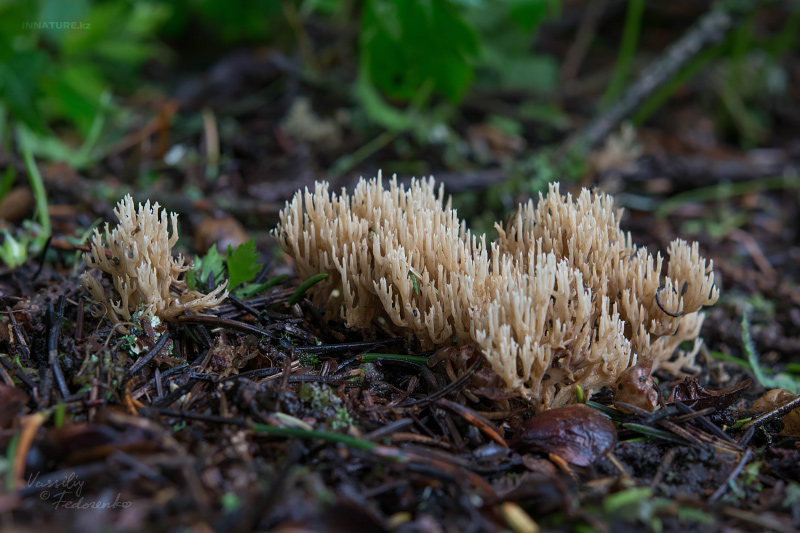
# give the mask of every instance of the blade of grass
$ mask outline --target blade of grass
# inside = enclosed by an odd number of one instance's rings
[[[800,188],[800,177],[794,176],[774,176],[776,177],[761,178],[754,180],[700,188],[675,195],[658,207],[655,213],[657,217],[664,218],[683,205],[688,202],[700,202],[745,195],[755,192],[760,191]]]
[[[590,400],[586,401],[586,405],[600,411],[607,416],[612,420],[618,422],[622,420],[622,413],[615,409],[605,405]]]
[[[91,154],[98,142],[101,134],[105,125],[106,114],[105,109],[111,104],[111,91],[104,91],[100,98],[101,104],[101,108],[97,113],[94,118],[84,141],[76,153],[75,161],[81,165],[86,164],[92,161]]]
[[[741,322],[743,347],[752,371],[758,382],[764,387],[768,387],[768,379],[759,363],[759,358],[750,334],[750,327],[747,309],[744,309]]]
[[[623,423],[622,426],[623,427],[652,438],[660,439],[682,444],[687,444],[687,442],[670,431],[654,428],[646,425],[634,423]]]
[[[661,108],[664,104],[675,92],[678,88],[692,78],[712,61],[718,57],[722,50],[722,45],[716,45],[708,48],[702,51],[694,58],[671,79],[658,89],[649,97],[642,104],[631,116],[631,123],[636,127],[640,126],[652,115]]]
[[[54,416],[54,425],[56,429],[60,428],[64,425],[66,414],[66,403],[61,402],[56,405]]]
[[[10,438],[6,454],[6,463],[7,467],[5,475],[6,476],[5,483],[6,492],[10,493],[14,491],[16,485],[16,481],[14,477],[14,472],[11,466],[14,464],[14,460],[21,435],[21,432],[17,432]]]
[[[418,356],[397,354],[367,353],[360,356],[363,362],[373,362],[380,359],[387,360],[396,360],[410,362],[416,364],[423,365],[427,364],[428,358],[423,356]]]
[[[388,128],[380,134],[374,137],[351,154],[342,155],[331,167],[330,176],[334,178],[340,176],[354,167],[358,164],[395,140],[402,133],[413,127],[417,117],[428,102],[433,92],[434,84],[433,79],[427,79],[421,86],[417,93],[404,112],[400,112],[384,102],[371,82],[361,77],[358,84],[361,103],[374,121]],[[387,121],[379,120],[381,116],[390,117],[389,121],[396,121],[395,127],[391,127]],[[362,63],[362,75],[366,72]]]
[[[237,290],[237,296],[241,298],[249,298],[255,295],[263,292],[282,282],[288,278],[288,274],[281,274],[270,279],[259,285],[247,285]]]
[[[622,93],[629,74],[632,61],[636,51],[638,38],[641,26],[641,22],[645,4],[645,0],[629,0],[624,29],[618,57],[614,69],[607,91],[603,97],[601,107],[605,108],[618,99]]]
[[[328,273],[322,273],[311,277],[301,284],[295,292],[291,296],[288,301],[289,305],[292,306],[299,302],[305,293],[314,285],[328,277]]]
[[[584,390],[580,385],[576,385],[576,394],[578,403],[586,403],[586,399]]]
[[[26,130],[17,128],[20,147],[28,174],[35,200],[37,213],[41,230],[34,240],[34,250],[38,251],[42,250],[52,231],[48,207],[46,192],[42,178],[34,159],[28,136]]]
[[[800,3],[797,3],[789,16],[785,25],[766,47],[770,54],[775,58],[779,58],[790,51],[796,46],[798,37],[800,33]]]
[[[273,436],[288,437],[293,437],[307,439],[321,439],[329,442],[345,444],[349,447],[369,452],[372,452],[381,445],[377,443],[360,439],[344,434],[304,429],[296,427],[280,427],[263,424],[254,424],[254,428],[256,432],[269,434]]]
[[[741,359],[737,357],[726,354],[721,352],[709,350],[708,353],[715,359],[736,364],[748,370],[752,370],[752,367],[750,363]]]
[[[16,176],[16,167],[13,165],[8,165],[2,177],[2,181],[0,181],[0,201],[10,191],[14,183]]]

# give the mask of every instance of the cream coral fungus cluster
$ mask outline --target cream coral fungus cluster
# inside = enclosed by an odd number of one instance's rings
[[[129,194],[117,204],[114,212],[120,223],[112,230],[105,223],[105,240],[96,229],[90,244],[90,252],[84,254],[84,260],[89,268],[96,268],[110,275],[115,290],[120,299],[114,303],[107,297],[99,281],[88,272],[81,276],[82,283],[102,309],[102,313],[113,323],[130,319],[133,313],[141,311],[143,315],[165,319],[171,319],[186,310],[203,311],[217,306],[227,295],[224,283],[207,295],[194,291],[189,291],[181,277],[184,272],[191,269],[191,264],[185,265],[183,257],[173,258],[172,249],[178,239],[176,213],[170,215],[172,235],[168,233],[167,210],[162,210],[159,217],[159,204],[139,204],[138,212]]]
[[[702,317],[697,311],[719,298],[713,283],[712,265],[699,256],[698,247],[677,239],[668,247],[669,263],[664,272],[662,258],[635,246],[619,227],[620,211],[614,209],[612,197],[584,190],[577,198],[560,195],[558,183],[551,185],[547,196],[523,205],[505,227],[497,226],[499,238],[488,245],[470,233],[432,179],[413,180],[407,189],[392,179],[386,189],[380,177],[359,183],[351,195],[330,193],[327,183],[317,183],[314,191],[298,192],[283,210],[275,234],[283,249],[294,258],[300,275],[305,278],[324,271],[330,275],[313,297],[333,316],[342,316],[349,327],[370,328],[380,317],[416,335],[424,346],[476,343],[492,367],[510,387],[528,398],[538,410],[560,405],[573,399],[576,384],[589,391],[613,383],[624,370],[644,360],[674,372],[693,364]],[[687,340],[695,341],[692,350],[680,351],[678,345]]]

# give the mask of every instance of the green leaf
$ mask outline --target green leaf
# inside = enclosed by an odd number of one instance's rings
[[[38,18],[39,21],[69,22],[81,22],[85,21],[89,10],[89,0],[71,0],[67,2],[60,0],[41,0]],[[68,29],[46,28],[41,30],[42,36],[51,43],[58,45],[61,41],[68,33],[76,30]]]
[[[246,299],[261,293],[289,278],[287,274],[281,274],[261,284],[249,284],[237,290],[235,295],[239,298]]]
[[[191,289],[197,289],[201,284],[205,284],[208,280],[210,275],[213,274],[215,284],[219,284],[223,276],[225,270],[222,258],[218,252],[216,244],[214,244],[203,257],[194,259],[194,269],[187,274],[187,283]]]
[[[371,80],[371,74],[369,70],[369,61],[363,58],[356,85],[356,96],[369,117],[376,123],[386,128],[391,131],[404,131],[410,128],[412,124],[412,120],[410,116],[393,107],[385,102],[382,98],[379,92]]]
[[[453,101],[459,101],[474,78],[473,63],[478,56],[480,47],[477,34],[463,19],[463,10],[446,0],[413,1],[401,0],[370,0],[364,9],[360,47],[361,54],[372,82],[391,98],[410,100],[416,95],[419,87],[428,80],[432,80],[435,91]]]
[[[516,89],[527,89],[539,93],[550,93],[556,88],[558,81],[558,66],[554,58],[543,56],[531,55],[523,50],[513,50],[500,46],[500,42],[493,41],[485,47],[485,64],[497,74],[496,84],[498,88],[511,90]]]
[[[1,230],[4,237],[4,241],[0,247],[0,259],[9,267],[13,269],[18,267],[25,263],[27,259],[27,247],[30,240],[26,235],[18,241],[8,230]]]
[[[49,66],[49,60],[45,53],[37,49],[15,54],[6,61],[0,64],[0,99],[7,103],[11,116],[22,122],[32,129],[39,131],[45,131],[45,124],[38,101],[38,96],[40,92],[40,77]]]
[[[172,8],[165,3],[143,2],[105,2],[94,3],[85,21],[89,25],[88,29],[67,31],[62,38],[61,54],[71,61],[90,61],[95,63],[107,79],[115,81],[119,85],[124,81],[135,80],[135,68],[148,59],[155,56],[164,58],[168,51],[156,39],[155,32],[164,22],[170,14]]]
[[[176,12],[184,11],[184,15],[195,10],[207,25],[204,29],[212,31],[221,36],[225,43],[234,43],[249,42],[263,39],[268,32],[277,32],[281,30],[280,25],[286,26],[286,19],[283,13],[281,0],[219,0],[213,1],[203,0],[194,2],[195,9],[191,10],[176,8]],[[171,2],[179,6],[181,3]],[[193,17],[191,23],[195,23]]]
[[[560,67],[552,57],[533,53],[536,29],[545,19],[557,12],[560,2],[553,0],[508,0],[505,2],[483,3],[470,10],[466,14],[467,19],[480,34],[482,44],[479,57],[475,66],[480,71],[479,84],[481,88],[488,91],[524,89],[531,92],[550,94],[557,86]]]
[[[258,261],[258,255],[255,244],[254,239],[250,240],[240,245],[234,250],[232,246],[228,246],[227,253],[227,259],[228,277],[229,281],[228,290],[232,290],[240,284],[248,282],[252,280],[260,270],[262,265]]]
[[[98,69],[89,63],[60,67],[54,80],[43,87],[50,100],[50,109],[52,118],[64,118],[74,123],[83,135],[87,134],[97,115],[103,107],[102,96],[106,90],[106,85]]]
[[[509,3],[511,4],[509,15],[512,20],[522,29],[529,32],[534,30],[543,22],[549,18],[557,17],[560,13],[560,0],[517,0]]]

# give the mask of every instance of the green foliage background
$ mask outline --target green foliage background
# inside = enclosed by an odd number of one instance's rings
[[[561,0],[0,0],[0,153],[10,153],[23,160],[36,195],[39,227],[17,236],[2,252],[20,262],[32,234],[41,246],[49,232],[44,191],[36,161],[64,161],[77,170],[90,170],[142,120],[135,103],[169,95],[162,78],[157,85],[143,70],[146,65],[176,83],[188,72],[205,73],[229,53],[242,48],[282,54],[311,89],[321,93],[335,86],[339,107],[346,111],[356,147],[325,163],[330,178],[342,174],[391,143],[398,157],[393,172],[425,174],[424,149],[432,147],[450,171],[501,164],[509,178],[480,198],[465,197],[460,204],[478,218],[490,208],[501,213],[518,193],[535,194],[551,179],[571,179],[584,175],[586,158],[582,147],[562,157],[554,157],[566,133],[575,129],[574,115],[600,114],[620,98],[635,76],[634,59],[651,61],[654,50],[639,51],[639,37],[658,25],[658,8],[647,17],[648,4],[642,0],[618,0],[626,6],[616,35],[598,33],[590,44],[611,60],[611,72],[601,73],[609,82],[588,95],[579,112],[569,116],[560,94],[561,66],[556,58],[536,50],[537,36],[542,25],[561,17]],[[696,93],[721,134],[747,149],[768,144],[774,115],[769,108],[792,92],[784,57],[797,49],[800,30],[800,2],[788,10],[780,28],[769,35],[759,31],[756,6],[768,8],[775,3],[752,0],[718,0],[706,8],[745,12],[740,24],[719,44],[706,48],[640,106],[630,119],[636,127],[645,124],[676,90],[694,77],[706,77],[704,90]],[[528,143],[526,149],[500,161],[471,147],[461,124],[479,122]],[[16,165],[7,165],[0,176],[0,199],[16,181]],[[469,101],[485,105],[479,118],[466,118]],[[78,28],[37,27],[51,22],[79,24]],[[145,168],[140,176],[151,181],[158,172]],[[216,159],[206,173],[212,180],[218,171]],[[513,104],[502,97],[513,93]]]
[[[313,17],[339,27],[357,25],[360,36],[352,44],[357,61],[358,81],[353,96],[372,122],[396,129],[406,129],[410,123],[402,114],[402,102],[441,96],[456,104],[476,82],[476,71],[482,71],[491,85],[551,90],[556,74],[552,60],[531,56],[529,49],[535,27],[548,16],[558,14],[558,0],[506,0],[498,2],[458,0],[368,0],[364,3],[345,0],[191,0],[165,1],[99,0],[30,0],[16,2],[0,1],[0,110],[3,148],[10,149],[10,124],[20,125],[34,134],[33,153],[51,159],[65,159],[79,168],[92,162],[92,157],[75,158],[62,142],[74,147],[88,140],[93,144],[84,150],[99,158],[103,150],[95,150],[108,116],[120,117],[119,96],[127,96],[142,84],[141,66],[151,58],[169,64],[178,61],[165,41],[177,42],[190,31],[200,32],[221,51],[240,44],[268,44],[291,55],[302,39],[302,22]],[[36,28],[26,24],[39,22],[79,22],[82,29]],[[514,28],[507,28],[508,19],[514,22]],[[314,69],[313,61],[305,68]]]

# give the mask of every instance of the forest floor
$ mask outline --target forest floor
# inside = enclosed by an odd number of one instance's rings
[[[0,470],[6,482],[0,497],[0,526],[10,530],[183,531],[590,531],[689,530],[790,532],[800,530],[800,424],[778,408],[794,396],[772,401],[760,412],[753,405],[770,388],[800,389],[800,83],[790,83],[789,104],[767,108],[773,127],[755,148],[745,148],[725,137],[707,105],[711,82],[702,77],[679,91],[637,132],[615,133],[592,150],[581,172],[562,181],[562,192],[593,186],[613,194],[626,211],[621,225],[635,243],[663,253],[675,237],[698,241],[702,255],[713,260],[720,301],[706,311],[697,371],[679,377],[656,372],[663,400],[678,395],[653,414],[616,410],[611,389],[596,390],[589,404],[615,422],[613,449],[582,467],[550,454],[507,446],[533,412],[525,402],[499,388],[473,347],[420,352],[406,335],[369,337],[329,320],[307,299],[288,305],[301,282],[269,234],[285,201],[298,189],[328,178],[337,189],[374,174],[435,175],[471,226],[493,235],[489,224],[542,188],[547,168],[526,174],[508,162],[533,155],[532,121],[518,137],[483,122],[487,107],[501,113],[514,105],[515,95],[487,95],[464,102],[466,111],[453,127],[469,139],[475,165],[465,170],[448,167],[445,145],[420,145],[403,134],[338,176],[326,171],[343,156],[357,152],[363,141],[341,123],[325,122],[333,137],[323,141],[287,133],[286,110],[311,104],[318,113],[332,118],[344,105],[341,95],[307,82],[283,59],[240,50],[221,59],[207,73],[140,105],[141,123],[93,170],[79,174],[62,163],[43,166],[54,232],[47,252],[16,269],[0,268],[0,364]],[[254,282],[277,281],[253,297],[228,300],[202,320],[186,316],[132,336],[89,313],[91,300],[79,280],[87,230],[96,219],[113,222],[112,206],[127,191],[180,213],[182,251],[190,256],[254,239],[263,265]],[[566,84],[564,105],[574,125],[549,133],[562,142],[588,123],[579,101],[588,89]],[[2,218],[17,223],[30,214],[33,201],[23,185],[0,208]],[[200,157],[217,139],[224,155],[216,168]],[[800,59],[793,57],[786,70],[800,82]],[[22,159],[5,153],[3,163],[25,169]],[[313,129],[326,120],[306,113]]]

